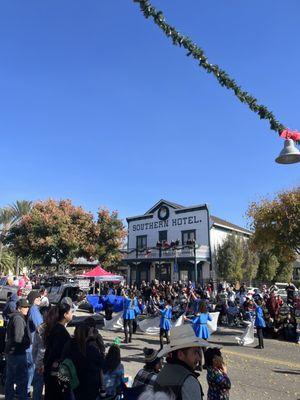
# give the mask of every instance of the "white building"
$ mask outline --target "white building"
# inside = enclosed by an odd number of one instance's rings
[[[128,234],[127,253],[124,260],[128,266],[128,277],[130,282],[150,281],[154,279],[169,281],[180,280],[184,281],[188,280],[202,282],[218,277],[215,260],[215,255],[218,245],[222,243],[228,234],[234,233],[247,238],[251,237],[251,231],[210,215],[207,204],[186,207],[164,200],[160,200],[143,215],[127,218],[128,228]]]

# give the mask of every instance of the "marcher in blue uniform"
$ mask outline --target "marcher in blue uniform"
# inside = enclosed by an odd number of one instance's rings
[[[255,321],[255,325],[257,332],[258,339],[259,341],[259,345],[255,347],[261,349],[265,348],[264,347],[263,336],[263,330],[266,326],[265,320],[264,319],[263,310],[261,306],[262,304],[261,300],[257,300],[256,304],[257,304],[255,311],[256,316]]]
[[[171,321],[172,317],[172,301],[168,299],[165,303],[164,308],[161,310],[158,309],[161,315],[160,322],[160,345],[162,349],[163,347],[163,337],[165,336],[168,345],[170,341],[169,339],[170,331],[172,325]]]
[[[124,290],[123,295],[123,322],[125,338],[124,342],[127,343],[131,343],[132,339],[133,327],[133,322],[135,319],[135,298],[132,292],[130,295],[130,297],[128,297]]]
[[[204,340],[206,340],[209,338],[210,334],[207,324],[208,321],[212,321],[212,318],[207,311],[207,305],[205,301],[203,301],[199,303],[199,311],[192,320],[186,317],[184,319],[192,323],[193,325],[193,329],[195,333],[195,336]],[[206,348],[202,346],[203,355],[205,359],[205,356]],[[202,366],[200,365],[198,370],[202,370]],[[205,364],[203,367],[206,368]]]
[[[193,319],[191,319],[185,318],[185,319],[193,324],[193,328],[196,336],[199,338],[206,340],[209,338],[210,334],[207,324],[208,321],[212,321],[212,318],[207,311],[206,303],[205,302],[201,302],[199,306],[199,313],[197,313]]]

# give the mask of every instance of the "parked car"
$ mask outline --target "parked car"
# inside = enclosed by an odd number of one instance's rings
[[[8,277],[4,277],[0,279],[0,301],[6,301],[11,294],[13,293],[17,294],[18,292],[18,286],[8,284]]]
[[[60,303],[63,298],[66,297],[70,297],[73,301],[77,301],[80,296],[81,292],[82,292],[78,284],[78,283],[58,283],[55,285],[47,287],[48,294],[48,298],[50,303],[55,304]]]

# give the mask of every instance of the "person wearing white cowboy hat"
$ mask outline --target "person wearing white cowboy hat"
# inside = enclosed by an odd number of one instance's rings
[[[170,336],[170,343],[163,347],[159,352],[157,356],[162,357],[167,355],[167,363],[163,368],[158,375],[156,382],[153,389],[157,391],[171,389],[175,396],[175,399],[186,400],[201,400],[203,397],[203,393],[202,388],[198,380],[199,375],[195,373],[195,370],[200,363],[201,366],[201,347],[208,347],[209,343],[201,339],[196,337],[193,328],[189,325],[182,325],[171,329]]]

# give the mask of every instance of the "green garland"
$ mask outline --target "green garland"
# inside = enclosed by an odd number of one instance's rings
[[[274,115],[266,106],[258,104],[256,99],[247,92],[242,90],[232,78],[223,70],[217,65],[210,64],[207,59],[203,50],[194,43],[187,37],[182,35],[172,26],[167,23],[162,12],[155,9],[148,0],[132,0],[135,2],[139,3],[141,10],[146,18],[152,17],[156,25],[165,32],[166,35],[172,39],[174,45],[177,45],[184,48],[188,51],[187,56],[193,56],[193,58],[199,61],[199,66],[205,69],[208,73],[212,73],[216,78],[220,84],[222,86],[233,91],[236,96],[242,103],[246,103],[251,110],[259,115],[260,118],[269,120],[270,128],[280,134],[286,127],[277,121]]]

